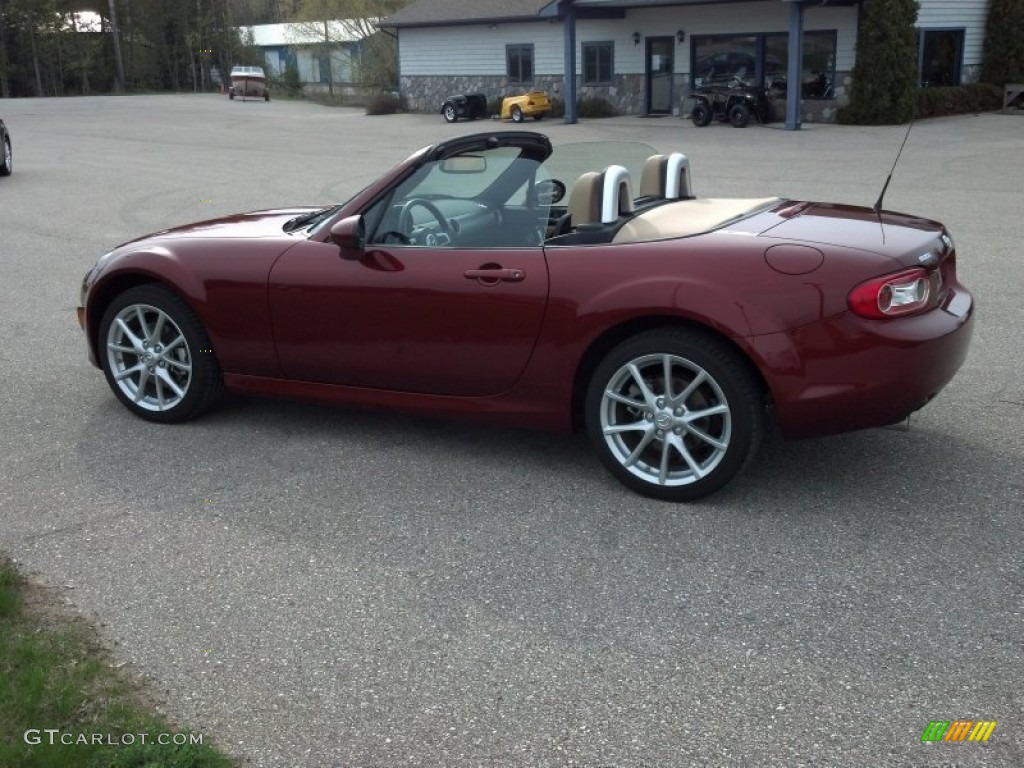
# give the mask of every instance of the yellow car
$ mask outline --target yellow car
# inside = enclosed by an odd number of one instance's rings
[[[531,91],[522,95],[506,97],[503,99],[500,115],[501,119],[510,119],[514,122],[522,122],[528,115],[539,121],[552,107],[546,91]]]

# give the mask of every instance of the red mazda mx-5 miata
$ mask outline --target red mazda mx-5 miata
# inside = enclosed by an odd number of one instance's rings
[[[715,199],[693,197],[687,157],[598,144],[553,148],[546,136],[522,130],[457,137],[420,150],[346,203],[323,209],[270,210],[232,216],[159,232],[121,246],[102,257],[84,278],[79,316],[94,361],[127,409],[154,422],[176,422],[196,417],[229,391],[385,407],[553,430],[586,429],[602,461],[619,480],[641,493],[667,500],[693,500],[725,486],[754,455],[769,418],[790,438],[815,436],[900,422],[935,396],[964,362],[972,330],[973,297],[957,280],[954,244],[940,222],[882,210],[775,198]]]

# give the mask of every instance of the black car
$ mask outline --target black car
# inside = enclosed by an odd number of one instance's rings
[[[450,96],[442,103],[441,112],[447,122],[454,123],[460,118],[471,120],[486,117],[487,107],[487,102],[485,94],[475,93]]]
[[[0,158],[0,176],[10,176],[13,170],[13,161],[12,148],[10,136],[4,123],[0,119],[0,142],[2,142],[2,158]]]

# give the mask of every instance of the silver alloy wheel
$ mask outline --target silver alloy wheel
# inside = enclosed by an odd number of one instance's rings
[[[108,330],[106,344],[108,365],[114,381],[121,391],[140,408],[156,412],[168,411],[179,405],[186,395],[192,380],[192,356],[185,336],[176,323],[162,310],[149,304],[131,304],[118,312]]]
[[[680,356],[668,354],[648,354],[634,359],[620,367],[610,378],[604,390],[600,408],[600,426],[603,438],[612,455],[624,469],[645,482],[661,486],[685,486],[696,482],[713,472],[726,455],[732,435],[732,413],[722,388],[704,368]]]
[[[3,148],[3,168],[6,175],[9,175],[13,169],[13,161],[11,144],[9,140],[4,139]]]

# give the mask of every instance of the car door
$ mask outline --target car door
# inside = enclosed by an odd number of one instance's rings
[[[477,397],[499,394],[512,386],[528,362],[543,319],[548,291],[548,272],[541,246],[484,248],[431,247],[396,244],[368,245],[360,261],[342,259],[335,244],[308,240],[298,244],[281,257],[270,273],[269,298],[275,341],[281,365],[289,378],[350,386],[444,395]]]

